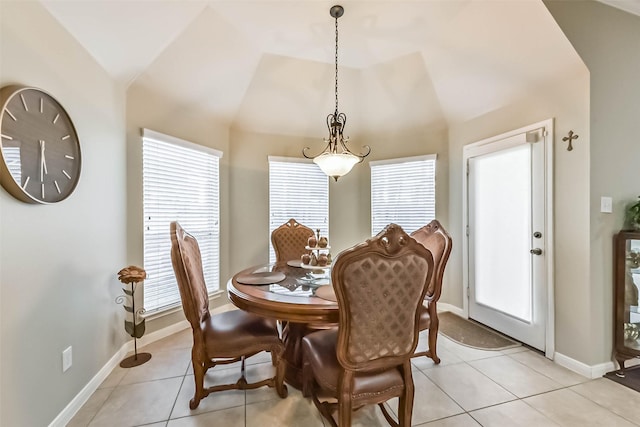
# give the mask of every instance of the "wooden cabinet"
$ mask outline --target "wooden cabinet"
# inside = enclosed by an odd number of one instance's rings
[[[615,236],[614,247],[615,293],[615,358],[621,367],[617,375],[624,376],[624,364],[626,360],[640,356],[640,304],[639,300],[640,288],[640,231],[621,231]]]

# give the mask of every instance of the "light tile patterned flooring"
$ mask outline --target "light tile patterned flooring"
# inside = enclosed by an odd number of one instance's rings
[[[440,335],[437,347],[443,363],[435,365],[425,357],[413,359],[416,392],[412,425],[428,427],[455,427],[488,426],[507,427],[578,426],[583,427],[640,426],[640,393],[603,378],[590,380],[561,367],[534,352],[523,347],[501,351],[483,351],[462,346]],[[254,390],[217,392],[202,400],[197,410],[189,411],[188,402],[193,395],[194,385],[190,362],[191,333],[190,328],[142,348],[154,356],[144,365],[130,369],[116,368],[70,422],[68,426],[119,426],[182,427],[205,426],[242,427],[298,426],[311,427],[328,425],[321,417],[312,403],[291,386],[287,399],[279,399],[274,390],[265,387]],[[269,354],[262,353],[248,360],[247,375],[249,380],[266,377],[272,374]],[[371,407],[355,412],[353,426],[372,427],[387,425],[377,407]],[[215,368],[208,373],[208,380],[234,382],[239,374],[239,366],[226,369]],[[390,406],[393,411],[398,403],[391,401]],[[427,339],[421,339],[421,348]]]

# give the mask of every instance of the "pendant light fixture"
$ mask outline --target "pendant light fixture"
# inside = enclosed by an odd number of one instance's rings
[[[304,157],[312,159],[326,175],[332,177],[337,181],[339,177],[347,174],[353,167],[357,163],[361,162],[371,151],[369,146],[364,146],[366,152],[362,154],[355,154],[348,149],[346,145],[349,140],[349,136],[344,136],[344,128],[346,124],[346,115],[339,112],[338,105],[338,18],[344,14],[344,8],[338,4],[330,8],[330,15],[335,18],[335,111],[327,116],[327,125],[329,132],[329,137],[323,140],[327,145],[321,154],[313,157],[307,155],[308,146],[303,149]]]

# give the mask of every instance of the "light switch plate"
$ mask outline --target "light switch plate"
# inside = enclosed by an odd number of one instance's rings
[[[65,349],[62,353],[62,366],[63,372],[67,371],[72,365],[72,348],[70,345],[69,347]]]
[[[612,198],[610,197],[601,197],[601,212],[604,213],[612,213]]]

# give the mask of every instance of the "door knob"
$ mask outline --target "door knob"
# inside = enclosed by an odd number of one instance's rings
[[[534,255],[540,255],[542,254],[542,250],[539,248],[535,248],[530,250],[530,253]]]

